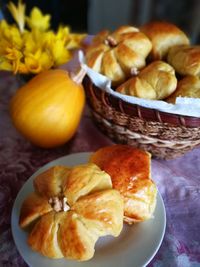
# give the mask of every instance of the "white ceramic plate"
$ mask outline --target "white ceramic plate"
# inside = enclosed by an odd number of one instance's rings
[[[94,257],[90,260],[85,262],[79,262],[63,259],[50,259],[42,256],[38,253],[31,250],[26,241],[27,237],[27,233],[20,228],[18,224],[20,208],[23,201],[28,194],[33,191],[33,180],[35,176],[52,166],[57,165],[66,165],[71,166],[79,164],[86,163],[91,153],[75,153],[55,160],[47,164],[41,168],[28,179],[18,194],[13,207],[11,222],[12,231],[15,243],[21,255],[29,266],[36,267],[103,267],[141,267],[147,265],[157,252],[161,244],[164,235],[166,223],[166,216],[163,201],[159,193],[158,192],[156,209],[154,214],[154,218],[147,221],[130,226],[125,225],[119,237],[115,238],[110,236],[101,238],[97,241],[95,249],[96,249]]]

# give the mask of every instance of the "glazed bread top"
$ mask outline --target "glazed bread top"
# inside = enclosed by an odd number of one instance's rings
[[[174,24],[166,22],[158,21],[154,21],[156,22],[150,22],[140,27],[140,30],[148,36],[152,43],[151,59],[154,60],[160,60],[166,57],[167,54],[170,48],[176,45],[188,45],[190,42],[188,38],[184,32],[176,26]]]

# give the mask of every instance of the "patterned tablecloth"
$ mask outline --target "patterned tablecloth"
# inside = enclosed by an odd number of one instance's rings
[[[18,85],[16,77],[5,73],[0,73],[0,266],[16,266],[20,267],[27,266],[19,254],[14,243],[11,231],[11,212],[13,204],[18,192],[27,179],[41,166],[57,158],[74,152],[93,151],[101,147],[112,143],[109,139],[99,132],[91,120],[88,110],[85,110],[81,123],[76,134],[73,139],[64,146],[54,149],[42,149],[32,145],[16,132],[10,120],[8,109],[10,98],[16,89]],[[174,160],[152,160],[152,177],[156,182],[165,204],[167,216],[167,224],[166,231],[163,242],[158,252],[148,267],[195,267],[200,266],[200,149],[195,149],[184,156]]]

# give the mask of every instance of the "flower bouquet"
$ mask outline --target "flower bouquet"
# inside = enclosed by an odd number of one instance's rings
[[[33,75],[48,69],[57,67],[67,62],[72,58],[74,50],[80,47],[82,42],[86,35],[84,34],[79,34],[71,33],[69,26],[60,26],[56,32],[50,29],[50,22],[51,16],[48,14],[44,15],[39,8],[33,7],[28,17],[25,13],[26,5],[20,0],[17,5],[11,2],[7,6],[12,16],[16,23],[12,24],[7,23],[7,21],[3,19],[0,23],[0,36],[1,40],[0,45],[0,70],[12,71],[15,74],[26,74]]]

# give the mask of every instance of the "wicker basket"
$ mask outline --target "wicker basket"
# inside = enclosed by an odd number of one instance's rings
[[[94,120],[101,131],[102,131],[113,140],[118,143],[123,143],[139,147],[150,152],[155,157],[165,159],[171,159],[182,155],[200,144],[200,118],[179,115],[167,113],[152,109],[142,107],[138,105],[128,103],[102,90],[94,85],[86,75],[83,82],[89,106],[90,106]]]

